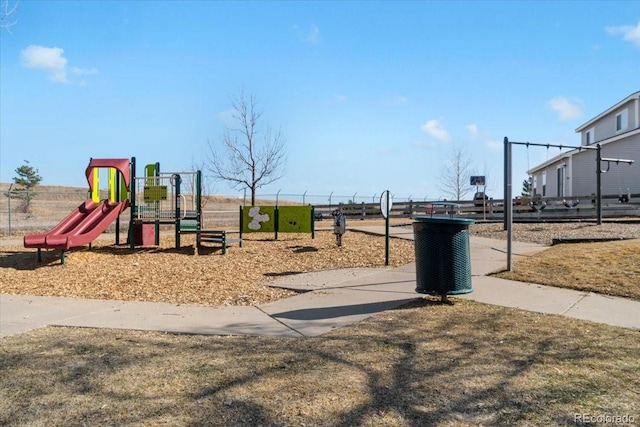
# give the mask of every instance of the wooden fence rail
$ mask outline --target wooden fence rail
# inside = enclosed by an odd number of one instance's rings
[[[490,199],[483,206],[482,201],[457,201],[447,202],[456,204],[455,208],[448,206],[442,206],[435,202],[412,201],[393,203],[390,213],[390,218],[410,218],[421,215],[452,215],[477,219],[498,220],[502,219],[504,210],[504,201],[500,199]],[[595,196],[589,196],[566,198],[551,197],[539,198],[533,203],[526,199],[516,199],[513,203],[513,211],[517,218],[529,220],[539,218],[543,220],[556,218],[561,219],[595,217]],[[358,203],[331,205],[314,205],[317,219],[324,219],[331,218],[331,213],[339,208],[348,219],[371,219],[382,218],[379,203]],[[640,217],[640,194],[631,194],[628,202],[621,203],[619,195],[603,195],[603,209],[606,217],[618,217],[625,216]]]

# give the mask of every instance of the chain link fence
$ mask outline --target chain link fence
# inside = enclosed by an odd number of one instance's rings
[[[1,190],[2,198],[0,202],[0,236],[20,235],[30,233],[35,233],[47,231],[57,224],[88,198],[88,190],[83,188],[67,188],[56,190],[31,191],[17,190],[10,189],[8,185],[3,185]],[[108,197],[106,189],[101,197]]]
[[[85,201],[90,196],[87,188],[41,186],[34,191],[15,190],[8,184],[0,184],[0,232],[0,236],[10,236],[19,237],[26,234],[45,232],[51,229]],[[239,206],[250,204],[250,198],[245,192],[237,195],[209,196],[203,198],[203,227],[211,229],[218,227],[226,229],[239,227]],[[283,205],[308,204],[330,206],[344,204],[365,202],[370,203],[377,201],[380,195],[339,195],[332,193],[325,195],[310,194],[306,192],[302,194],[278,193],[272,194],[260,194],[258,204],[279,204]],[[128,229],[131,210],[127,209],[120,217],[120,227],[125,233]],[[108,190],[102,190],[101,199],[108,198]],[[105,231],[110,232],[115,231],[115,223]]]
[[[9,184],[0,184],[0,237],[21,237],[26,234],[45,232],[51,229],[78,207],[89,197],[88,190],[84,188],[41,186],[35,191],[29,193],[11,189]],[[357,214],[362,210],[366,210],[366,218],[375,217],[375,212],[379,207],[379,195],[360,196],[357,193],[349,196],[331,194],[327,195],[304,194],[287,194],[279,192],[274,194],[260,194],[257,205],[315,205],[317,213],[322,212],[327,215],[340,204]],[[230,230],[239,229],[239,207],[251,203],[246,193],[235,195],[205,196],[202,201],[202,224],[204,229],[218,229]],[[544,217],[568,219],[575,218],[588,219],[593,217],[593,204],[590,198],[582,198],[582,202],[573,209],[566,209],[560,199],[548,197],[547,208],[543,211],[532,212],[528,205],[514,206],[515,213],[528,220],[540,220]],[[637,219],[640,215],[640,195],[634,194],[628,203],[617,203],[617,196],[605,203],[605,214],[609,217],[631,217]],[[399,197],[394,195],[394,214],[407,216],[426,213],[424,205],[430,203],[418,198]],[[465,202],[461,213],[476,215],[497,220],[502,217],[502,205],[501,200],[489,202],[484,212],[472,202]],[[127,233],[130,219],[130,209],[126,209],[120,217],[120,231]],[[101,194],[101,199],[108,199],[108,193],[105,189]],[[115,232],[115,222],[105,232]],[[171,225],[167,225],[163,228],[170,229]]]
[[[0,184],[0,237],[20,237],[27,234],[46,232],[56,225],[90,197],[87,188],[53,187],[43,187],[38,190],[30,192],[11,189],[8,184]],[[218,227],[226,229],[239,227],[239,207],[248,201],[242,196],[210,196],[203,199],[203,227],[211,229]],[[128,232],[131,209],[126,209],[120,217],[120,232]],[[108,190],[103,190],[100,196],[101,200],[108,198]],[[106,229],[106,233],[115,232],[115,223]],[[186,195],[185,201],[189,202],[193,197]],[[166,225],[162,228],[172,228]]]

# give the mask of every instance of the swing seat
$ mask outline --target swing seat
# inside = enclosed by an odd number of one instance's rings
[[[530,205],[533,210],[537,212],[540,211],[542,211],[547,205],[547,203],[543,201],[542,203],[537,203],[531,202]]]

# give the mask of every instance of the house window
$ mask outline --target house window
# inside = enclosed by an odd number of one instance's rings
[[[616,132],[624,130],[628,127],[628,112],[627,108],[616,115]]]
[[[589,145],[593,144],[595,140],[594,135],[594,128],[590,128],[585,134],[585,145]]]
[[[542,196],[545,197],[546,195],[546,171],[542,172]]]
[[[565,188],[564,184],[565,178],[565,165],[561,165],[557,170],[557,197],[564,197],[565,195]]]

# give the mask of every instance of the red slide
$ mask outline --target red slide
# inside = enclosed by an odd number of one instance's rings
[[[97,204],[90,199],[88,199],[47,233],[28,235],[24,236],[24,247],[31,248],[61,249],[66,250],[75,247],[87,245],[97,238],[129,205],[129,200],[117,203],[106,200]]]

